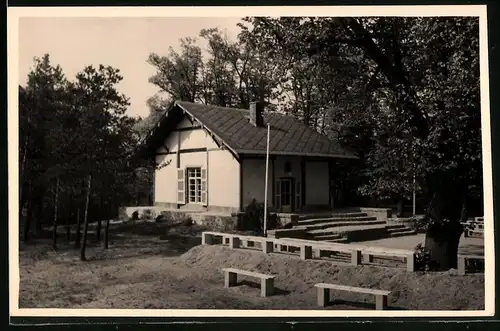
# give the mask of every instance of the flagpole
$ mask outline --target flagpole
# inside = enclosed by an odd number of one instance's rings
[[[413,176],[413,216],[415,216],[416,212],[416,182],[415,173]]]
[[[267,144],[266,159],[265,180],[265,189],[264,210],[264,222],[263,227],[264,237],[267,237],[267,211],[268,197],[267,199],[268,193],[268,177],[269,159],[269,155],[270,135],[270,126],[268,123],[267,128]]]

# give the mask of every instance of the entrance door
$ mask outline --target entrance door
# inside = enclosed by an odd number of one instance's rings
[[[281,179],[280,182],[281,204],[281,208],[283,213],[289,213],[293,212],[293,183],[292,179]]]

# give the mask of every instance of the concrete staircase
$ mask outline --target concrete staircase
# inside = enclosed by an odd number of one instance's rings
[[[415,232],[403,225],[392,225],[388,226],[385,221],[377,220],[377,218],[361,212],[348,212],[344,213],[337,213],[301,215],[298,218],[298,223],[293,228],[299,230],[304,230],[311,239],[321,241],[342,243],[344,242],[370,240],[416,234]]]
[[[403,236],[412,235],[416,234],[416,231],[409,228],[404,225],[400,224],[401,225],[390,225],[386,226],[386,230],[390,237],[398,237]]]

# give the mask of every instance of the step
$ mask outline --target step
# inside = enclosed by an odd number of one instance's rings
[[[342,238],[330,240],[324,240],[325,242],[338,243],[346,243],[348,240],[347,239],[342,237]]]
[[[361,216],[357,217],[341,218],[335,217],[331,217],[315,218],[300,220],[298,222],[299,225],[309,225],[327,222],[344,222],[353,221],[351,222],[360,221],[367,221],[376,220],[376,217],[364,216]]]
[[[360,212],[342,213],[338,213],[332,212],[334,213],[315,213],[299,215],[297,220],[304,220],[316,218],[331,218],[329,217],[337,218],[341,218],[360,217],[364,217],[369,216],[365,213]]]
[[[358,221],[336,222],[332,222],[320,223],[312,225],[305,225],[307,226],[301,225],[295,226],[294,229],[301,229],[305,230],[309,232],[312,231],[321,230],[339,227],[353,227],[353,228],[361,226],[384,225],[387,223],[384,221],[370,220],[368,221]]]
[[[314,240],[319,240],[323,241],[328,240],[333,240],[342,239],[342,237],[340,234],[336,233],[330,233],[328,234],[324,234],[318,235],[313,237]]]
[[[398,224],[394,225],[387,225],[386,228],[387,230],[398,229],[406,228],[407,227],[403,224]]]
[[[407,229],[409,230],[400,231],[396,232],[392,232],[390,233],[390,237],[397,237],[404,236],[415,235],[417,234],[416,231]]]
[[[407,230],[414,231],[409,228],[402,226],[404,227],[394,228],[390,228],[386,227],[386,231],[390,233],[395,233],[403,231],[409,231]]]

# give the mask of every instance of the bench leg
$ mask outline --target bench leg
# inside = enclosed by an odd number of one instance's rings
[[[327,306],[329,302],[330,296],[329,289],[323,288],[317,288],[317,302],[318,306],[323,307]]]
[[[458,274],[461,275],[465,275],[466,273],[466,265],[465,258],[463,257],[458,257]]]
[[[310,246],[302,246],[300,249],[301,258],[302,260],[311,259],[312,257],[312,247]]]
[[[373,261],[373,255],[369,254],[364,254],[363,257],[363,261],[366,263],[372,263]]]
[[[271,296],[274,292],[274,279],[261,279],[261,296],[264,297]]]
[[[202,238],[202,245],[212,245],[213,243],[213,239],[212,235],[207,233],[203,233]]]
[[[360,265],[361,263],[361,251],[357,250],[353,250],[351,254],[351,264],[355,266]]]
[[[406,257],[407,268],[407,272],[414,272],[415,270],[415,254],[411,254]]]
[[[274,250],[274,246],[272,241],[266,241],[268,242],[264,242],[263,248],[263,252],[266,254],[272,253]]]
[[[240,239],[236,237],[232,237],[230,238],[230,242],[229,244],[231,249],[239,248],[240,246]]]
[[[225,287],[228,288],[237,284],[237,274],[232,272],[225,272]]]
[[[387,308],[387,296],[385,295],[376,295],[376,310],[386,310]]]

